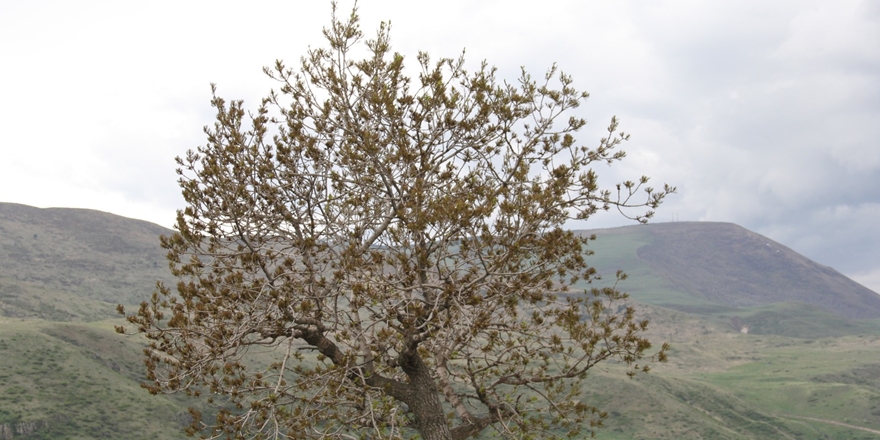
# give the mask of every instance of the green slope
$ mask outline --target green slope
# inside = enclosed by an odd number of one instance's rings
[[[834,438],[877,438],[880,429],[880,335],[868,335],[808,339],[771,335],[741,334],[716,319],[644,304],[636,304],[642,316],[651,319],[651,340],[672,343],[669,363],[655,367],[650,374],[631,380],[623,378],[614,367],[601,368],[592,375],[592,403],[610,412],[611,416],[597,437],[613,439],[637,438],[742,439],[784,438],[811,439]]]
[[[15,434],[12,438],[45,439],[83,439],[106,438],[147,439],[175,439],[184,438],[181,428],[186,417],[186,404],[164,396],[151,396],[139,387],[143,374],[141,346],[137,339],[119,336],[105,323],[79,324],[65,324],[36,320],[6,319],[0,319],[0,397],[0,431]]]
[[[578,288],[600,287],[614,284],[616,271],[623,270],[629,277],[617,285],[618,288],[627,292],[640,301],[655,304],[675,304],[697,306],[714,307],[719,304],[693,295],[681,289],[646,262],[639,258],[638,250],[654,242],[647,228],[639,227],[623,227],[620,228],[580,231],[582,235],[595,235],[597,239],[590,243],[589,248],[593,253],[588,259],[589,264],[596,268],[601,276],[601,280],[593,282],[593,286],[582,283],[577,284]]]
[[[0,203],[0,292],[12,285],[42,293],[61,292],[80,298],[112,304],[136,304],[149,296],[157,280],[174,281],[169,275],[164,252],[159,245],[158,236],[173,232],[150,223],[92,210],[51,208],[40,209],[18,204]],[[73,319],[94,319],[89,313],[84,316],[74,313]],[[107,318],[113,315],[102,315]]]
[[[59,291],[7,277],[0,277],[0,316],[14,318],[23,318],[40,319],[59,322],[80,321],[94,321],[116,316],[115,305],[108,301],[85,298],[63,291]]]

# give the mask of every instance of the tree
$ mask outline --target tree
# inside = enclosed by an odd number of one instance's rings
[[[250,114],[241,101],[225,102],[211,85],[217,122],[206,129],[207,144],[177,159],[186,208],[178,213],[175,234],[161,239],[179,283],[174,291],[163,285],[127,320],[149,339],[146,362],[149,392],[210,395],[219,409],[213,422],[195,410],[190,432],[213,438],[402,438],[417,432],[425,439],[465,439],[486,431],[505,437],[538,438],[576,436],[597,426],[606,415],[583,401],[583,381],[591,368],[604,360],[626,363],[630,374],[649,369],[641,362],[664,359],[666,346],[649,356],[650,343],[643,335],[648,322],[636,320],[632,306],[618,307],[627,296],[611,287],[575,292],[572,285],[598,277],[586,260],[589,238],[563,228],[570,219],[586,219],[602,209],[648,210],[630,217],[643,222],[674,188],[646,189],[648,178],[617,185],[617,191],[600,190],[593,164],[611,164],[625,157],[617,148],[627,137],[612,117],[607,136],[594,149],[578,145],[574,136],[586,122],[569,114],[589,96],[574,89],[572,79],[553,66],[539,83],[524,70],[516,85],[501,81],[485,62],[474,72],[466,71],[464,58],[432,60],[425,52],[417,55],[418,79],[407,78],[403,55],[391,52],[387,24],[363,46],[356,13],[339,20],[334,6],[332,25],[324,32],[329,47],[309,50],[296,71],[279,62],[263,71],[281,84]]]

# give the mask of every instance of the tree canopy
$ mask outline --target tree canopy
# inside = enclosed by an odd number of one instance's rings
[[[279,84],[252,113],[241,102],[221,99],[212,85],[216,122],[206,129],[207,143],[177,160],[186,207],[178,213],[175,235],[161,238],[173,273],[181,280],[175,288],[159,284],[156,293],[127,319],[148,338],[146,387],[153,393],[183,392],[212,399],[219,409],[208,417],[194,410],[190,432],[213,438],[388,438],[461,439],[490,434],[506,438],[578,437],[598,426],[605,414],[584,400],[586,373],[602,361],[628,364],[630,374],[647,370],[646,361],[664,359],[666,346],[652,353],[643,333],[647,327],[616,288],[572,289],[575,283],[596,279],[587,259],[589,238],[565,229],[566,222],[614,208],[642,223],[674,188],[649,189],[647,177],[601,190],[594,165],[615,163],[626,156],[618,147],[627,138],[614,118],[597,147],[585,147],[574,137],[586,122],[572,113],[588,96],[554,66],[538,80],[524,70],[516,83],[501,81],[486,63],[468,72],[464,57],[435,59],[419,52],[410,78],[402,55],[391,51],[388,25],[382,24],[373,38],[364,40],[355,10],[339,19],[335,6],[332,23],[324,32],[328,46],[309,50],[295,70],[280,61],[264,71]]]

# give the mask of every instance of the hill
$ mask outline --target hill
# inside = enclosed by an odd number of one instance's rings
[[[0,318],[0,430],[0,439],[169,439],[183,439],[182,427],[188,420],[187,401],[174,396],[151,396],[138,384],[145,379],[142,352],[143,344],[140,338],[122,337],[114,333],[109,323],[62,323],[39,320]]]
[[[823,266],[768,238],[730,223],[683,222],[651,224],[581,232],[598,235],[594,248],[596,252],[595,264],[601,271],[613,273],[616,269],[624,269],[635,278],[634,284],[625,283],[621,286],[636,298],[646,302],[686,311],[699,312],[723,311],[730,308],[745,308],[782,303],[802,303],[844,318],[859,319],[880,317],[880,296],[829,267]]]
[[[136,304],[148,298],[157,280],[173,281],[168,272],[165,253],[158,244],[158,236],[174,232],[151,223],[93,210],[58,208],[41,209],[18,204],[0,203],[0,308],[0,315],[16,317],[32,317],[58,321],[91,320],[114,317],[116,303]]]
[[[586,231],[599,237],[590,245],[596,254],[588,258],[605,274],[625,269],[631,277],[618,286],[630,292],[640,317],[651,320],[649,339],[673,344],[669,362],[631,380],[610,364],[591,372],[589,403],[611,413],[597,438],[616,439],[646,438],[731,439],[778,438],[805,439],[840,438],[876,438],[880,430],[880,322],[876,295],[829,268],[817,264],[772,241],[734,225],[719,223],[672,223]],[[157,279],[171,281],[157,237],[173,231],[144,222],[95,211],[72,209],[40,209],[14,204],[0,204],[0,397],[0,439],[185,438],[181,430],[189,402],[173,396],[151,396],[138,386],[143,379],[141,338],[114,334],[111,327],[122,322],[114,313],[116,303],[134,304],[148,298]]]

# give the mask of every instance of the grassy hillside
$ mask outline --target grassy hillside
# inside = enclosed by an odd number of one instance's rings
[[[30,318],[61,322],[80,321],[94,321],[116,316],[115,305],[108,301],[80,297],[65,291],[59,291],[39,285],[23,282],[10,277],[0,277],[0,316],[16,318]]]
[[[141,345],[137,339],[118,336],[107,323],[76,324],[6,318],[0,320],[0,397],[0,432],[14,433],[13,438],[44,439],[86,439],[109,438],[144,439],[179,439],[184,437],[181,430],[186,417],[186,405],[181,401],[162,396],[151,396],[138,386],[143,377]]]
[[[877,316],[876,295],[828,268],[822,267],[767,239],[733,225],[677,223],[598,230],[590,261],[607,275],[624,268],[631,277],[618,286],[631,293],[640,316],[651,320],[650,340],[672,344],[669,362],[631,380],[616,365],[602,365],[590,373],[588,402],[610,413],[597,438],[766,439],[879,438],[880,422],[880,318],[851,319],[855,316]],[[181,431],[189,402],[170,396],[151,396],[138,386],[143,379],[141,338],[114,334],[111,326],[121,324],[114,311],[116,303],[134,304],[148,297],[157,278],[171,281],[156,237],[172,232],[151,224],[95,211],[35,208],[0,203],[0,439],[184,438]]]
[[[598,434],[598,438],[618,439],[641,438],[741,439],[786,438],[808,439],[835,438],[876,438],[880,431],[880,364],[880,338],[876,322],[861,323],[874,334],[808,339],[769,335],[744,334],[715,319],[644,304],[637,304],[642,316],[651,319],[651,340],[671,342],[673,349],[668,363],[656,366],[650,374],[626,380],[614,367],[601,368],[593,373],[591,389],[595,394],[595,403],[612,414],[605,426]]]
[[[880,358],[880,337],[871,335],[808,339],[769,335],[743,334],[712,318],[644,304],[636,304],[642,317],[652,319],[651,340],[672,342],[669,362],[655,367],[652,373],[628,380],[619,366],[605,365],[592,371],[588,384],[590,392],[586,402],[610,412],[605,427],[598,431],[598,438],[615,439],[642,438],[730,439],[769,438],[877,438],[866,428],[880,432],[880,370],[875,360]],[[63,323],[5,318],[0,323],[0,401],[0,426],[27,423],[36,428],[29,438],[61,439],[70,438],[181,438],[187,403],[164,396],[151,396],[137,385],[142,379],[140,339],[113,334],[112,326],[120,320],[85,323]]]
[[[40,209],[18,204],[0,203],[0,295],[21,300],[22,296],[16,289],[44,294],[50,292],[60,292],[92,301],[84,303],[84,308],[91,309],[95,301],[110,303],[136,304],[148,297],[157,280],[173,281],[169,275],[164,252],[159,245],[158,236],[173,232],[151,223],[126,218],[98,211],[75,209]],[[60,316],[42,312],[24,304],[8,304],[14,300],[4,301],[8,316],[37,316],[48,319],[56,319]],[[80,313],[72,309],[66,309],[73,314],[70,319],[94,319],[95,312]],[[114,315],[102,315],[106,319]]]

